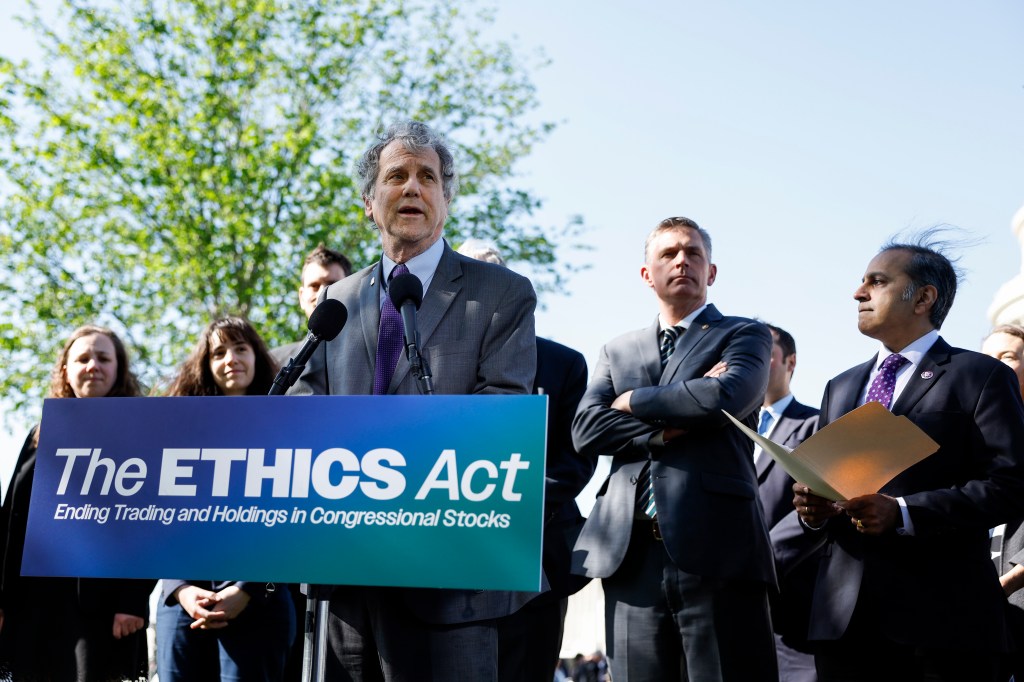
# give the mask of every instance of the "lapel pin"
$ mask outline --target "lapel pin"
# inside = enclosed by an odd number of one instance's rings
[[[706,330],[709,329],[710,325],[705,323],[705,324],[702,325],[702,330]]]
[[[375,276],[371,276],[370,285],[373,286],[375,285]]]
[[[933,377],[934,373],[931,371],[923,371],[919,376],[923,379],[929,379]]]

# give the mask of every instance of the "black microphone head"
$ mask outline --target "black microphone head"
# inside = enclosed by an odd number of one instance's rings
[[[397,276],[392,279],[389,285],[389,296],[396,310],[400,310],[403,304],[411,302],[417,310],[422,303],[423,293],[422,284],[418,277],[410,273],[406,273]]]
[[[308,321],[308,330],[322,341],[331,341],[338,335],[347,322],[348,312],[346,307],[340,300],[327,298],[316,306]]]

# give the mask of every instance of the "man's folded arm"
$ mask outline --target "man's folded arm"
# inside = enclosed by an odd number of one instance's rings
[[[574,446],[579,454],[585,456],[595,456],[604,454],[626,456],[638,459],[647,458],[648,442],[652,434],[661,431],[661,427],[649,424],[625,412],[609,407],[619,393],[613,383],[606,348],[602,348],[593,378],[582,399],[573,421],[572,434]]]
[[[700,377],[659,386],[646,387],[635,389],[629,402],[633,415],[646,422],[686,429],[721,425],[727,422],[722,409],[739,418],[751,413],[761,405],[767,384],[772,339],[767,327],[759,323],[751,322],[737,329],[730,339],[719,359],[727,364],[727,371],[718,378]]]

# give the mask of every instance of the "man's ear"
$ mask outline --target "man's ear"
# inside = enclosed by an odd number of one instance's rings
[[[937,288],[933,285],[924,285],[915,292],[915,299],[914,304],[915,313],[929,315],[931,309],[934,305],[937,299]]]
[[[640,272],[641,276],[645,283],[648,287],[653,288],[654,284],[650,270],[645,263],[645,265],[641,266]]]

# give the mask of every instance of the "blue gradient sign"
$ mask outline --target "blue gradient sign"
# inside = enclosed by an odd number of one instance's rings
[[[539,590],[545,453],[546,403],[545,396],[405,396],[255,397],[231,398],[50,399],[45,401],[23,564],[24,575],[204,579],[517,590]]]

